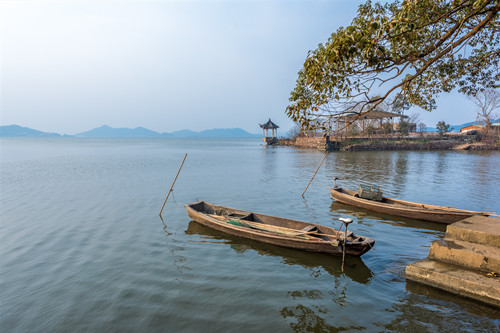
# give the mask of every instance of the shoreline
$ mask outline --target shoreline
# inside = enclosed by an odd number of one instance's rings
[[[328,140],[322,137],[301,137],[294,139],[278,139],[275,145],[284,146],[291,146],[299,148],[306,148],[331,151],[400,151],[417,150],[422,151],[445,150],[488,150],[493,151],[500,150],[500,143],[494,142],[480,142],[475,138],[469,136],[455,135],[452,137],[446,137],[442,138],[432,137],[385,138],[354,138],[342,141],[334,141]]]

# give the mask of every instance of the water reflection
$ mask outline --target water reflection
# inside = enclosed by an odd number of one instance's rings
[[[456,331],[459,326],[461,331],[478,332],[498,332],[500,327],[499,324],[500,314],[497,308],[465,298],[459,297],[441,290],[419,284],[414,282],[408,281],[406,285],[408,293],[398,302],[394,304],[392,309],[386,310],[399,313],[389,324],[385,325],[385,329],[398,332],[404,331],[409,327],[417,327],[425,323],[425,327],[430,331],[435,332]],[[485,321],[484,316],[494,320],[492,321]]]
[[[423,229],[422,233],[429,229],[436,231],[446,231],[446,225],[444,224],[430,222],[394,216],[376,212],[342,203],[333,201],[330,206],[330,210],[334,215],[347,214],[356,218],[360,224],[363,224],[365,219],[373,220],[385,223],[393,226],[414,228],[419,229]],[[429,231],[428,234],[435,234],[435,232]]]
[[[390,174],[392,174],[394,178],[392,183],[397,193],[403,193],[406,185],[408,185],[407,179],[408,169],[408,158],[407,154],[397,154],[396,159],[395,166]]]
[[[323,270],[334,277],[338,277],[342,276],[341,267],[342,261],[342,257],[331,256],[324,254],[317,254],[280,247],[233,236],[214,230],[195,222],[191,220],[185,233],[188,235],[198,235],[202,236],[203,242],[216,242],[221,239],[236,252],[242,253],[249,250],[255,251],[261,255],[268,256],[279,257],[283,258],[282,263],[288,265],[298,265],[309,270],[312,277],[319,277]],[[344,265],[344,274],[352,280],[359,283],[368,284],[374,275],[370,269],[365,265],[361,258],[357,257],[346,258]]]
[[[278,151],[275,146],[269,146],[265,145],[263,151],[262,149],[263,156],[262,171],[261,175],[262,175],[261,181],[267,184],[271,182],[277,175],[278,168],[277,165],[277,157]]]
[[[166,223],[165,222],[165,221],[161,215],[159,215],[160,219],[162,223],[163,227],[162,226],[164,233],[165,231],[166,236],[170,236],[173,234],[167,230],[168,228]]]
[[[179,274],[179,278],[174,279],[179,283],[183,283],[188,276],[193,276],[187,273],[193,270],[192,268],[186,265],[187,259],[184,255],[180,253],[185,253],[185,249],[183,246],[177,245],[178,243],[176,237],[170,237],[175,234],[169,231],[168,223],[168,219],[164,218],[160,215],[160,219],[162,224],[162,228],[171,246],[169,252],[172,258],[172,263],[176,270]]]
[[[407,281],[406,286],[406,290],[410,293],[405,296],[405,302],[414,306],[418,306],[423,299],[430,298],[427,302],[436,304],[445,303],[445,302],[454,303],[455,306],[464,308],[470,314],[480,316],[484,315],[492,319],[500,319],[500,313],[497,307],[491,306],[487,304],[453,294],[436,288],[411,281]]]
[[[326,319],[319,315],[318,312],[321,314],[325,314],[328,310],[317,306],[310,307],[300,304],[299,305],[286,307],[281,310],[280,313],[284,319],[289,317],[294,318],[297,322],[289,324],[294,332],[339,332],[351,330],[365,330],[367,327],[359,326],[346,326],[336,327],[328,324]]]

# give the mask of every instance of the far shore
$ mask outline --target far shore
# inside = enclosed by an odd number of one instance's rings
[[[498,135],[491,135],[487,137],[476,135],[469,135],[457,133],[449,133],[442,136],[436,133],[419,134],[413,133],[404,137],[396,135],[390,136],[381,135],[369,137],[356,137],[340,139],[331,136],[327,139],[320,136],[311,137],[303,136],[292,139],[281,138],[277,140],[276,145],[291,146],[303,148],[308,148],[324,150],[351,151],[394,151],[417,150],[500,150],[500,143]]]

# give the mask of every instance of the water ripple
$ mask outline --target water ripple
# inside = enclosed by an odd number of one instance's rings
[[[480,211],[499,211],[500,157],[498,153],[416,152],[369,152],[329,154],[303,199],[301,194],[323,156],[322,152],[275,147],[268,150],[256,140],[113,140],[3,140],[0,179],[0,251],[2,255],[0,319],[0,330],[7,332],[45,331],[56,332],[109,331],[306,331],[313,328],[318,331],[354,330],[383,331],[442,329],[449,321],[453,326],[494,332],[500,320],[498,313],[484,306],[426,289],[411,287],[401,278],[405,265],[427,256],[431,242],[444,235],[445,227],[429,223],[377,214],[332,202],[328,192],[334,176],[343,177],[339,185],[354,189],[360,184],[380,184],[385,194],[409,200],[457,206]],[[340,258],[279,248],[221,234],[189,221],[182,204],[201,199],[238,208],[338,227],[338,217],[352,217],[355,221],[349,227],[352,231],[376,239],[376,247],[361,258],[347,258],[343,273]],[[190,154],[163,214],[165,228],[157,214],[185,152]]]

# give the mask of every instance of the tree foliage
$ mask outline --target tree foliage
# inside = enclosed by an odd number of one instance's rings
[[[473,94],[482,89],[498,86],[500,78],[500,24],[498,18],[500,4],[499,0],[405,0],[384,4],[367,2],[359,7],[358,14],[347,28],[342,27],[332,34],[328,41],[309,53],[303,67],[299,72],[295,89],[291,92],[290,103],[286,110],[288,116],[305,128],[316,127],[326,130],[328,118],[353,112],[361,116],[393,98],[395,109],[411,104],[428,111],[436,109],[435,97],[440,93],[455,89],[466,94]],[[370,98],[374,93],[378,94],[376,98]]]
[[[406,99],[402,94],[397,94],[394,98],[390,103],[392,111],[396,113],[403,114],[406,109],[407,111],[410,107],[410,105]],[[383,101],[380,105],[378,106],[383,106]]]
[[[382,129],[383,133],[387,136],[388,134],[392,133],[393,129],[393,128],[392,124],[388,122],[384,122],[382,125]]]
[[[371,139],[372,135],[376,133],[376,128],[373,124],[369,124],[366,128],[365,131],[367,135],[368,135]]]
[[[437,129],[440,136],[443,136],[445,133],[450,132],[451,128],[451,125],[447,124],[443,121],[439,121],[436,126],[436,130]]]
[[[399,133],[403,136],[404,136],[408,135],[409,131],[409,121],[401,119],[401,120],[398,125],[398,133]]]

